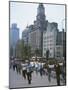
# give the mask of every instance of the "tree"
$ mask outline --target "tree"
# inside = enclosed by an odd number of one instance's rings
[[[41,50],[37,48],[35,51],[35,55],[38,56],[40,56],[41,52]]]
[[[18,44],[17,42],[16,50],[17,56],[24,60],[27,59],[29,59],[31,56],[31,47],[26,44],[24,44],[23,38],[22,40],[19,40]]]
[[[48,60],[49,56],[49,50],[47,50],[46,53],[46,60]]]
[[[18,57],[22,59],[23,59],[23,58],[24,50],[23,52],[24,48],[24,41],[23,40],[19,40],[16,45],[16,57]]]

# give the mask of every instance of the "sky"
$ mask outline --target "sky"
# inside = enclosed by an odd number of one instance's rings
[[[37,9],[39,4],[35,3],[25,3],[15,2],[11,2],[10,5],[10,27],[12,23],[17,23],[17,25],[20,30],[20,37],[21,39],[22,31],[26,28],[27,24],[28,26],[32,24],[33,24],[33,23],[36,19],[37,13]],[[61,32],[63,26],[64,29],[65,17],[65,5],[61,5],[47,4],[43,4],[45,9],[46,20],[48,20],[50,22],[57,22],[58,24],[58,28]]]

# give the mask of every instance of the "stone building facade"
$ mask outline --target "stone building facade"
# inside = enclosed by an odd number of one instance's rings
[[[42,3],[40,3],[37,9],[37,13],[36,20],[34,22],[33,27],[31,31],[31,32],[28,33],[28,43],[31,47],[32,52],[33,52],[37,49],[40,50],[41,54],[42,57],[43,44],[43,31],[46,30],[46,25],[47,23],[45,13],[45,9]],[[24,38],[23,36],[22,38]]]
[[[51,22],[53,23],[48,22],[48,20],[46,20],[45,9],[42,3],[40,3],[37,9],[37,13],[36,20],[35,20],[33,25],[28,26],[27,30],[24,30],[23,34],[22,32],[22,38],[23,38],[26,43],[27,41],[27,44],[31,46],[32,53],[34,53],[36,49],[40,50],[41,53],[40,56],[46,57],[46,51],[49,50],[50,52],[49,57],[53,57],[51,58],[57,57],[58,53],[57,55],[57,52],[61,53],[60,56],[62,57],[62,52],[61,54],[62,51],[63,53],[62,48],[63,47],[61,43],[61,46],[58,42],[62,43],[62,37],[60,36],[60,34],[58,33],[60,33],[58,29],[58,24],[55,22]],[[26,35],[23,36],[24,32],[26,32]],[[58,38],[59,36],[61,37],[60,39]]]
[[[49,50],[49,57],[52,58],[62,58],[66,56],[64,56],[65,54],[63,53],[67,51],[65,51],[66,49],[65,48],[66,44],[65,46],[66,41],[65,36],[65,32],[61,31],[58,30],[58,24],[53,22],[54,23],[48,23],[47,30],[43,32],[43,57],[46,57],[46,51]]]
[[[55,52],[56,42],[58,31],[58,27],[57,23],[52,22],[54,23],[50,23],[48,22],[47,30],[43,32],[43,56],[46,57],[46,51],[49,50],[49,57],[55,57]]]

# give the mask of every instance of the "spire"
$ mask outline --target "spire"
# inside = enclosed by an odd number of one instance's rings
[[[37,15],[40,14],[45,14],[45,9],[43,5],[43,3],[40,3],[37,9]]]
[[[45,16],[45,9],[43,3],[39,3],[39,5],[37,9],[37,20],[41,20],[44,21],[46,17]]]
[[[40,3],[38,8],[44,8],[43,3]]]

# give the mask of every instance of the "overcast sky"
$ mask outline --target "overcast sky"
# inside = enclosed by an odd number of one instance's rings
[[[37,10],[38,4],[34,3],[25,3],[15,2],[11,2],[10,5],[10,25],[13,23],[17,23],[17,24],[20,29],[20,38],[21,36],[22,31],[26,28],[27,24],[29,25],[33,24],[34,20],[36,20]],[[56,5],[52,4],[54,5],[50,4],[43,4],[45,8],[45,12],[46,18],[49,22],[57,22],[58,23],[58,27],[60,31],[62,28],[63,27],[65,26],[63,25],[65,22],[64,18],[65,20],[65,6],[63,5]]]

